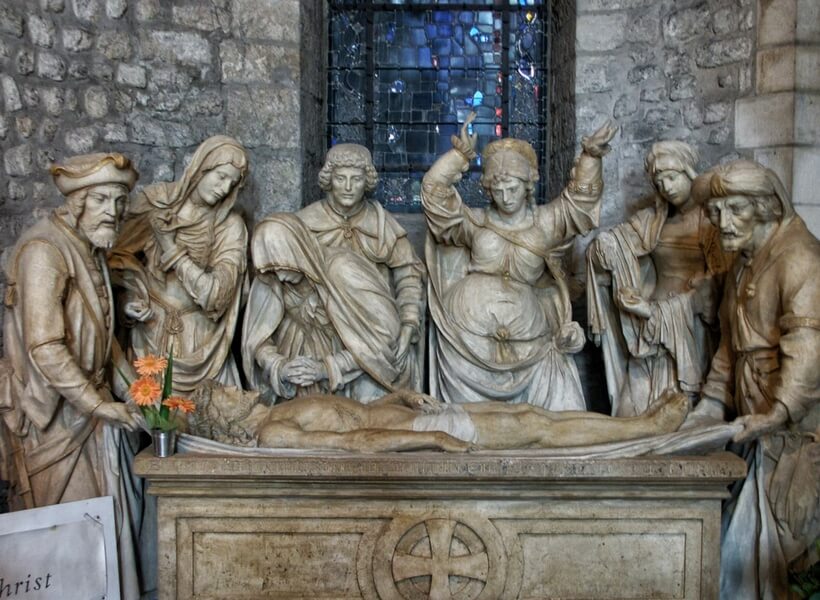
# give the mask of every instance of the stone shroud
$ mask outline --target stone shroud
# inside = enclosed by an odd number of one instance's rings
[[[553,460],[512,453],[359,455],[309,452],[272,457],[236,458],[184,455],[158,460],[144,451],[135,462],[136,473],[150,480],[150,493],[158,497],[160,598],[313,598],[319,595],[337,598],[427,598],[431,587],[447,597],[491,600],[530,597],[610,597],[614,588],[635,598],[717,598],[719,586],[720,504],[728,496],[727,485],[745,474],[744,462],[728,452],[704,457],[661,457],[608,460]],[[471,575],[472,579],[452,577],[453,572]]]

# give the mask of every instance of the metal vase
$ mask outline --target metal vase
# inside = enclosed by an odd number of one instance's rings
[[[150,433],[152,433],[154,453],[155,457],[168,457],[174,454],[176,441],[176,431],[174,430],[164,431],[155,429]]]

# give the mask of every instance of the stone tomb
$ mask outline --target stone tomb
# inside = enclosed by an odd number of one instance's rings
[[[623,459],[558,459],[517,452],[481,452],[465,455],[430,453],[352,455],[343,453],[282,452],[263,457],[223,457],[189,454],[157,460],[147,450],[137,457],[134,471],[150,481],[150,492],[158,497],[160,598],[233,599],[288,598],[438,599],[479,600],[565,598],[718,598],[720,509],[729,484],[745,474],[745,463],[726,452],[703,457],[646,457]]]

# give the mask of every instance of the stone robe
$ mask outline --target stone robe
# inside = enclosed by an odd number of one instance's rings
[[[790,417],[786,426],[747,445],[743,451],[749,465],[748,477],[739,485],[725,510],[721,568],[721,598],[788,598],[787,566],[811,549],[820,532],[820,428],[820,245],[799,217],[787,215],[764,245],[749,262],[739,255],[728,275],[721,310],[721,341],[702,395],[723,403],[729,412],[739,416],[768,413],[777,401],[786,406]]]
[[[698,394],[706,376],[716,343],[711,317],[707,323],[695,310],[695,295],[688,282],[693,278],[706,276],[715,279],[715,295],[730,260],[720,249],[716,231],[699,206],[686,213],[674,232],[667,225],[668,204],[658,196],[653,207],[642,209],[626,222],[601,235],[589,247],[587,259],[587,302],[590,333],[600,337],[605,363],[607,385],[613,416],[633,416],[643,413],[668,387],[691,394]],[[646,319],[618,308],[614,300],[622,287],[634,288],[651,303],[652,319]],[[603,245],[598,241],[607,235],[614,243]]]
[[[173,345],[174,355],[173,385],[175,394],[188,395],[203,381],[213,378],[228,386],[241,386],[239,372],[231,352],[231,346],[243,297],[247,289],[247,229],[241,216],[232,210],[240,185],[235,186],[207,218],[196,222],[185,221],[178,213],[197,181],[202,163],[209,152],[219,152],[219,144],[236,143],[229,139],[217,136],[202,143],[180,182],[150,185],[133,199],[123,230],[109,258],[119,286],[125,289],[123,301],[140,300],[150,305],[154,315],[145,322],[130,323],[128,348],[131,359],[151,354],[166,357]],[[165,227],[175,233],[177,252],[165,256],[155,241],[150,220],[158,215],[165,220]]]
[[[571,182],[558,198],[546,205],[532,207],[531,224],[515,230],[503,229],[494,223],[489,211],[465,207],[455,187],[427,181],[422,185],[422,201],[430,233],[425,247],[430,278],[430,310],[436,327],[431,337],[431,394],[447,402],[477,402],[489,400],[530,403],[551,410],[582,410],[586,409],[577,368],[571,355],[563,353],[554,345],[554,337],[571,319],[571,305],[563,273],[548,267],[554,253],[577,235],[586,233],[598,225],[601,190],[601,160],[584,154],[578,161]]]
[[[297,216],[288,214],[270,216],[257,226],[252,243],[253,262],[258,274],[253,283],[243,325],[242,350],[244,369],[251,388],[261,390],[268,401],[329,392],[369,402],[395,389],[420,385],[418,361],[411,349],[402,361],[396,357],[396,348],[402,320],[398,304],[380,270],[366,258],[343,248],[324,247]],[[324,363],[328,378],[308,386],[297,386],[282,379],[281,372],[286,363],[301,355]],[[297,284],[280,282],[275,275],[276,268],[303,273],[303,279]]]
[[[0,474],[14,482],[12,505],[44,506],[108,495],[114,496],[121,564],[121,586],[124,598],[139,598],[131,528],[133,511],[139,512],[139,490],[130,476],[130,462],[137,445],[127,432],[96,419],[92,413],[99,403],[111,397],[101,391],[109,380],[114,328],[112,293],[104,253],[92,247],[69,222],[71,218],[62,208],[22,234],[8,263],[4,336],[5,356],[0,384],[0,413],[6,426],[6,448],[16,452],[7,464],[12,471]]]
[[[419,392],[422,388],[424,349],[423,338],[425,333],[424,322],[426,309],[425,288],[425,267],[414,251],[405,231],[394,218],[377,202],[367,199],[362,200],[362,209],[348,218],[336,213],[325,198],[301,209],[295,214],[313,234],[321,246],[351,252],[369,261],[378,272],[395,300],[401,324],[410,326],[414,332],[409,352],[412,371],[408,385]]]

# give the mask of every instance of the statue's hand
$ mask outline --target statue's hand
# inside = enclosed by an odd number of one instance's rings
[[[609,143],[613,138],[619,127],[609,120],[590,136],[586,136],[582,138],[582,146],[587,153],[594,157],[602,157],[610,151]]]
[[[649,319],[652,315],[651,306],[649,302],[640,295],[639,291],[634,288],[628,287],[623,287],[618,289],[617,296],[618,305],[625,311],[645,319]]]
[[[414,331],[414,328],[410,325],[402,325],[399,337],[396,354],[397,362],[402,362],[406,357],[411,344]]]
[[[414,393],[405,398],[404,403],[407,407],[419,411],[424,414],[435,414],[440,412],[445,409],[445,404],[429,395],[421,393]]]
[[[129,408],[127,404],[111,400],[103,402],[94,409],[93,415],[106,421],[114,425],[122,427],[132,432],[139,428],[139,422],[134,413]]]
[[[712,425],[724,422],[725,412],[725,408],[723,404],[713,399],[703,397],[697,404],[693,410],[689,412],[684,422],[679,429],[680,431]]]
[[[150,222],[156,242],[163,253],[169,252],[175,248],[175,235],[173,231],[166,231],[166,216],[161,214],[153,214],[150,219]]]
[[[282,370],[282,378],[291,383],[304,387],[315,383],[328,377],[324,363],[308,357],[298,357],[285,364]]]
[[[784,405],[778,402],[769,413],[743,416],[736,419],[734,423],[743,425],[744,429],[734,436],[733,441],[740,443],[748,442],[756,439],[761,436],[772,432],[782,428],[788,420],[788,411]]]
[[[460,130],[459,140],[464,147],[470,149],[475,155],[477,146],[477,134],[473,133],[472,134],[468,133],[470,124],[476,119],[478,113],[471,111],[467,116]]]
[[[140,299],[126,302],[124,305],[123,310],[124,314],[131,320],[139,322],[145,322],[151,319],[154,313],[148,302]]]
[[[584,333],[580,325],[576,321],[571,321],[563,324],[554,339],[555,345],[559,352],[566,354],[573,354],[579,352],[583,347],[585,343],[585,338]]]

